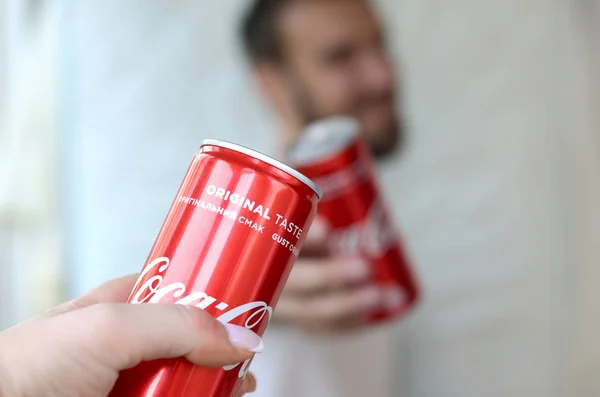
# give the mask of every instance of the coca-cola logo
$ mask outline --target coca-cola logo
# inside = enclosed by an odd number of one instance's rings
[[[347,227],[334,229],[330,235],[330,247],[334,255],[363,255],[374,258],[383,256],[392,247],[396,244],[397,240],[396,232],[392,224],[387,217],[386,211],[383,206],[379,201],[375,201],[370,208],[364,220],[353,224]]]
[[[343,194],[348,188],[356,185],[368,180],[369,175],[368,170],[362,161],[358,160],[346,168],[343,168],[336,172],[322,177],[313,178],[313,181],[322,189],[324,200],[331,200]]]
[[[188,293],[186,286],[183,282],[177,282],[167,285],[163,285],[163,274],[169,267],[171,263],[170,259],[166,257],[161,257],[152,261],[144,268],[134,286],[130,300],[132,304],[151,303],[158,303],[169,295],[177,300],[173,304],[191,305],[203,309],[212,307],[224,313],[215,318],[224,325],[241,316],[250,313],[244,324],[246,328],[253,329],[265,319],[270,322],[273,310],[267,303],[260,301],[247,303],[230,309],[228,304],[203,292],[192,291]],[[251,359],[244,362],[222,368],[227,371],[231,370],[242,364],[238,373],[238,378],[242,378],[246,375]],[[140,285],[145,276],[156,267],[156,274],[146,280]]]

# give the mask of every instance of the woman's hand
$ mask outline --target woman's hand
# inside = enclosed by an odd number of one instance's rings
[[[195,307],[167,304],[150,304],[132,305],[117,302],[125,302],[138,276],[133,275],[108,282],[79,298],[52,309],[45,314],[0,333],[0,396],[6,397],[19,396],[81,396],[106,397],[113,387],[121,370],[133,367],[143,361],[162,358],[184,357],[199,366],[216,367],[235,364],[246,360],[263,347],[261,338],[250,330],[229,324],[224,326],[207,313]],[[250,373],[244,381],[240,394],[254,391],[256,381]]]

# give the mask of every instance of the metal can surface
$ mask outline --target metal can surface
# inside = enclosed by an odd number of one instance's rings
[[[264,155],[231,143],[206,140],[193,160],[128,300],[131,304],[154,303],[167,303],[193,305],[203,309],[224,324],[229,323],[244,326],[262,336],[303,242],[305,234],[315,216],[321,191],[313,182],[298,172]],[[117,397],[228,397],[235,396],[251,360],[234,366],[215,369],[196,367],[183,358],[147,362],[121,373],[110,396]]]
[[[385,298],[382,307],[372,314],[368,321],[374,323],[401,317],[414,306],[419,296],[419,287],[402,245],[401,239],[396,231],[381,193],[373,168],[373,161],[366,145],[360,135],[360,126],[354,119],[345,117],[333,117],[317,121],[309,125],[287,153],[287,158],[292,166],[310,178],[322,189],[323,197],[319,204],[318,217],[328,223],[329,233],[328,244],[331,255],[335,257],[360,257],[366,259],[371,265],[372,281],[383,290]]]

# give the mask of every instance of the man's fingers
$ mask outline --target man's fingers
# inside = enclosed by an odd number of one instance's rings
[[[283,294],[289,294],[306,295],[351,285],[367,281],[370,275],[370,267],[365,261],[357,259],[343,261],[341,260],[321,259],[298,259],[293,268],[284,289]]]
[[[254,333],[242,327],[230,325],[224,326],[211,316],[198,308],[180,305],[166,304],[141,304],[137,305],[110,303],[102,303],[47,319],[49,326],[60,328],[72,348],[89,349],[97,349],[88,353],[100,356],[114,368],[121,370],[133,367],[143,361],[165,358],[185,357],[198,366],[217,367],[239,363],[252,357],[253,353],[262,350],[262,340]]]
[[[306,236],[304,243],[300,252],[300,256],[304,258],[318,258],[327,256],[329,252],[327,241],[328,241],[327,237],[329,232],[329,227],[326,222],[317,216],[314,220]]]
[[[274,313],[275,317],[282,321],[291,322],[325,323],[338,322],[346,322],[347,320],[362,319],[369,313],[380,307],[382,299],[381,291],[376,287],[370,286],[365,286],[357,288],[346,290],[335,291],[328,294],[320,295],[305,299],[301,299],[289,296],[282,296],[279,301],[276,309]]]
[[[327,246],[329,227],[323,220],[316,218],[309,231],[299,258],[294,265],[285,287],[283,294],[289,294],[306,295],[356,284],[362,282],[367,281],[370,275],[370,266],[366,261],[359,259],[344,259],[334,260],[329,257]]]
[[[247,393],[251,393],[255,391],[257,387],[257,384],[256,379],[252,373],[248,373],[248,374],[244,379],[239,391],[237,395],[239,397],[241,397]]]
[[[347,335],[351,333],[360,331],[365,329],[367,317],[356,317],[352,318],[348,318],[338,321],[323,323],[301,322],[296,324],[298,328],[306,333],[315,335],[321,338],[333,338],[338,337],[342,334]]]

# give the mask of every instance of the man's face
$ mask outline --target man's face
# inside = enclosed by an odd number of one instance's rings
[[[283,10],[279,27],[282,36],[283,60],[280,70],[288,96],[292,98],[294,111],[301,122],[307,123],[326,116],[337,115],[355,116],[361,123],[364,135],[374,155],[381,156],[393,151],[400,129],[396,113],[395,92],[395,77],[392,64],[386,53],[380,25],[368,4],[362,0],[306,0],[293,2]]]

